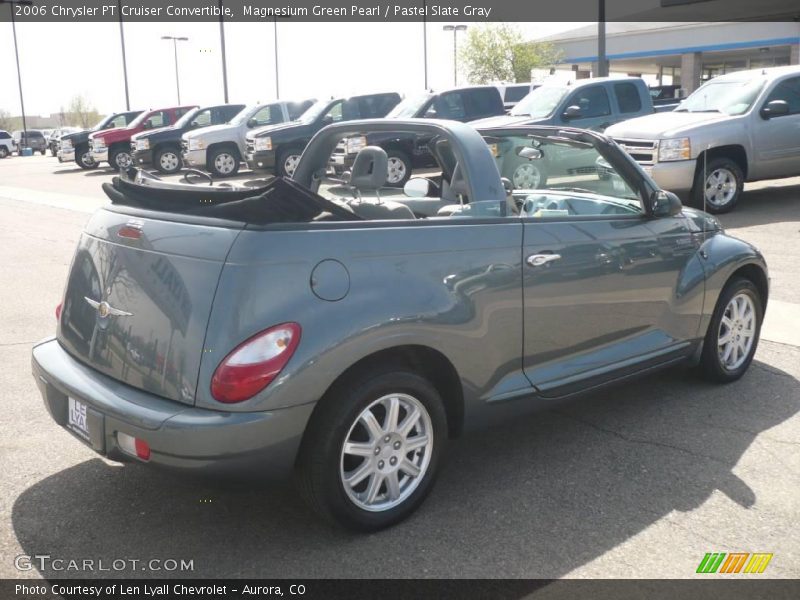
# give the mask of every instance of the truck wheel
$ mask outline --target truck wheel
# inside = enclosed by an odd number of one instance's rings
[[[88,170],[95,169],[99,166],[97,162],[94,161],[88,146],[80,146],[75,149],[75,158],[78,165],[83,169]]]
[[[391,149],[387,152],[388,156],[388,170],[387,185],[393,187],[402,187],[412,175],[412,164],[408,155],[400,150]]]
[[[133,160],[129,149],[122,148],[118,148],[110,151],[109,162],[112,167],[113,168],[119,171],[124,171],[133,165]]]
[[[732,382],[742,377],[752,361],[758,344],[763,316],[763,306],[760,294],[755,285],[748,279],[737,277],[728,282],[719,296],[704,342],[700,365],[705,376],[710,380],[722,383]]]
[[[240,164],[239,152],[227,146],[214,150],[211,154],[208,165],[211,173],[219,177],[227,177],[235,175],[238,172]]]
[[[279,155],[276,167],[277,175],[290,178],[292,177],[304,149],[300,147],[292,147],[282,151]]]
[[[298,460],[298,481],[301,492],[312,508],[329,520],[350,529],[362,531],[375,531],[397,523],[410,515],[422,502],[432,488],[447,439],[447,422],[442,400],[436,389],[425,379],[399,366],[366,372],[345,384],[337,386],[322,399],[308,426]]]
[[[159,172],[166,174],[173,174],[178,172],[182,167],[182,160],[179,151],[174,147],[167,147],[158,150],[155,154],[155,166]]]
[[[2,159],[6,158],[9,154],[8,148],[4,146],[0,146],[0,159]]]
[[[507,176],[512,182],[514,189],[538,189],[546,185],[547,179],[547,173],[541,166],[530,161],[526,161],[517,164],[513,166]]]
[[[696,206],[713,214],[720,214],[732,211],[739,199],[743,188],[744,178],[742,171],[738,164],[729,158],[722,157],[710,160],[704,170],[702,162],[700,163],[693,188],[693,201]]]

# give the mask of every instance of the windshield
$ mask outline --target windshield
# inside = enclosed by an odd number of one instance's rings
[[[248,106],[238,113],[230,122],[231,125],[238,126],[243,124],[263,105],[252,105]]]
[[[745,113],[751,106],[765,85],[765,81],[761,79],[751,80],[727,81],[711,81],[701,87],[680,104],[676,111],[681,112],[718,112],[730,115],[739,115]]]
[[[94,131],[98,131],[102,129],[109,123],[113,120],[116,115],[112,114],[104,118],[97,123],[91,130]]]
[[[331,104],[331,100],[321,100],[316,102],[310,107],[299,117],[298,121],[305,124],[315,121],[327,108]]]
[[[566,87],[547,86],[543,86],[534,90],[524,97],[510,112],[511,115],[518,116],[530,116],[536,118],[544,118],[550,116],[570,89]]]
[[[196,108],[191,110],[184,115],[175,123],[174,127],[179,128],[183,127],[189,124],[194,117],[200,112],[201,108]]]
[[[387,114],[387,118],[405,118],[414,117],[433,96],[429,92],[416,95],[407,97],[402,101],[391,111]]]

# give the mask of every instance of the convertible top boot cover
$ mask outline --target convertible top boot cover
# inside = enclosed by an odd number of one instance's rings
[[[278,177],[265,186],[256,188],[239,188],[168,183],[157,179],[144,178],[142,182],[137,181],[136,173],[129,172],[112,180],[112,184],[104,183],[102,188],[113,204],[143,209],[236,221],[260,226],[275,223],[298,223],[322,220],[350,221],[362,219],[346,207],[330,201],[289,179]]]

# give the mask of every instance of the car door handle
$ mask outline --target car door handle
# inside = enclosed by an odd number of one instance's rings
[[[542,266],[553,261],[561,259],[561,255],[552,253],[548,253],[546,254],[534,254],[527,257],[527,262],[529,266],[535,267]]]

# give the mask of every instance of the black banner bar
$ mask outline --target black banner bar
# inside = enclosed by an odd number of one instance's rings
[[[121,19],[132,22],[215,22],[221,18],[226,21],[255,22],[289,18],[298,21],[335,22],[398,22],[421,21],[514,22],[597,21],[599,8],[599,0],[430,0],[222,0],[138,0],[126,0],[120,3],[115,0],[0,0],[0,20],[9,21],[11,9],[19,22],[113,22]],[[725,20],[764,21],[790,21],[800,19],[800,2],[794,0],[642,0],[605,0],[606,21],[719,21],[722,15]]]

